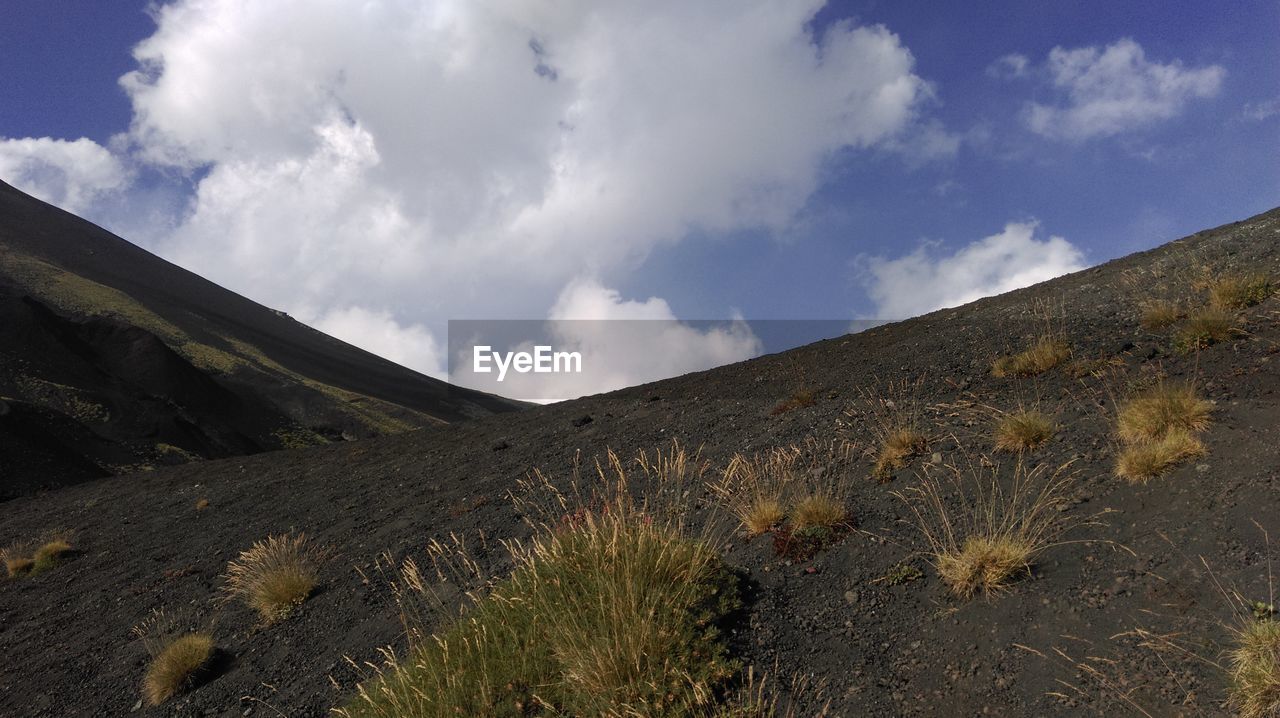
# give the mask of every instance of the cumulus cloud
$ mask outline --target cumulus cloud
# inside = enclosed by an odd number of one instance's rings
[[[181,223],[160,249],[168,256],[269,304],[416,306],[417,319],[442,318],[464,306],[471,311],[509,312],[513,303],[550,302],[564,282],[583,271],[604,273],[634,263],[658,243],[677,241],[690,232],[786,227],[816,188],[824,162],[837,151],[886,144],[914,128],[929,85],[913,73],[913,56],[887,28],[838,23],[816,37],[808,25],[822,2],[572,2],[568,3],[394,2],[182,0],[159,7],[157,31],[134,50],[140,68],[121,80],[136,109],[130,135],[136,155],[152,163],[184,169],[208,168]],[[940,129],[925,132],[930,151],[947,151]],[[486,290],[503,285],[501,298]]]
[[[1047,137],[1077,141],[1113,135],[1145,127],[1176,116],[1193,100],[1214,97],[1218,92],[1226,72],[1222,66],[1185,67],[1180,60],[1163,63],[1148,60],[1142,46],[1131,39],[1122,39],[1103,48],[1093,46],[1070,49],[1056,47],[1050,52],[1043,70],[1060,99],[1052,104],[1030,102],[1023,116],[1030,130]]]
[[[356,306],[328,311],[322,316],[305,318],[308,324],[323,332],[423,374],[443,379],[446,375],[443,352],[431,333],[419,325],[401,325],[388,310],[372,311]]]
[[[890,319],[908,318],[942,308],[958,306],[980,298],[1024,287],[1087,267],[1083,252],[1059,235],[1037,240],[1038,222],[1008,222],[1002,232],[975,241],[951,254],[938,254],[927,244],[898,259],[873,258],[866,261],[869,279],[868,294],[876,304],[879,317]]]
[[[130,181],[130,173],[125,164],[105,148],[86,138],[70,141],[46,138],[0,139],[0,178],[40,199],[77,214],[86,212],[100,197],[124,189]]]
[[[548,314],[548,321],[539,326],[543,339],[518,342],[513,351],[532,351],[542,340],[556,351],[575,352],[581,356],[581,373],[518,374],[511,372],[498,384],[496,374],[470,374],[472,342],[466,342],[456,361],[453,379],[466,385],[512,397],[538,401],[568,399],[677,376],[752,358],[763,353],[763,345],[742,318],[716,323],[680,322],[666,301],[655,296],[642,301],[624,299],[619,292],[593,279],[577,278],[566,286]]]
[[[899,38],[884,27],[838,22],[816,30],[813,21],[824,0],[599,1],[339,0],[174,0],[155,8],[156,31],[133,49],[139,67],[120,80],[134,107],[131,125],[114,147],[138,165],[188,177],[195,189],[148,245],[163,256],[264,303],[319,322],[379,351],[399,331],[437,336],[450,316],[543,316],[573,277],[626,272],[660,244],[746,229],[783,230],[794,223],[834,160],[860,150],[903,150],[928,158],[955,153],[956,140],[922,114],[933,93]],[[350,328],[357,309],[376,327],[366,336]],[[89,193],[55,195],[80,211]]]
[[[1025,76],[1028,72],[1028,68],[1030,63],[1029,58],[1024,55],[1016,53],[1012,53],[999,58],[989,66],[986,71],[988,76],[999,78],[1012,78]]]

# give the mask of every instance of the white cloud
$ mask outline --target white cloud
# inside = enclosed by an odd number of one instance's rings
[[[1030,130],[1047,137],[1077,141],[1113,135],[1145,127],[1177,116],[1191,100],[1214,97],[1218,92],[1227,71],[1218,65],[1189,68],[1177,60],[1164,64],[1148,60],[1141,45],[1127,37],[1102,48],[1093,46],[1070,49],[1055,47],[1049,54],[1045,70],[1061,100],[1052,104],[1033,102],[1028,104],[1024,116]]]
[[[1012,53],[999,58],[989,66],[986,71],[988,76],[999,78],[1010,78],[1021,77],[1027,74],[1030,61],[1024,54]]]
[[[418,325],[405,326],[396,321],[390,311],[371,311],[356,306],[331,311],[320,317],[308,318],[307,323],[323,332],[401,365],[436,378],[444,378],[446,373],[443,364],[443,352],[430,332]]]
[[[1024,287],[1087,267],[1083,253],[1061,236],[1035,239],[1038,222],[1008,222],[1002,232],[973,242],[951,254],[938,255],[927,246],[920,247],[908,255],[892,260],[881,257],[866,260],[869,278],[868,294],[876,304],[878,318],[897,319],[920,315],[941,308],[958,306],[980,298]]]
[[[1246,120],[1257,122],[1261,122],[1276,116],[1280,116],[1280,96],[1264,100],[1250,102],[1246,103],[1241,115]]]
[[[601,1],[349,0],[177,0],[156,6],[156,31],[133,50],[139,68],[120,79],[135,114],[114,158],[92,145],[95,162],[119,169],[122,160],[195,182],[190,198],[144,239],[151,249],[229,288],[317,323],[343,337],[421,369],[434,369],[428,338],[439,337],[447,317],[541,315],[556,301],[586,301],[558,293],[575,277],[612,275],[633,268],[657,245],[745,229],[783,230],[795,222],[836,157],[847,162],[851,150],[888,150],[926,159],[955,153],[959,141],[921,114],[933,95],[908,50],[889,29],[837,21],[815,34],[813,21],[824,0]],[[79,213],[115,181],[115,174],[94,173],[44,195]],[[172,197],[136,186],[129,191],[142,216],[175,206]],[[87,213],[137,231],[116,205]],[[12,165],[51,153],[14,147]],[[638,304],[594,296],[618,313]],[[64,162],[62,172],[84,171],[94,163]],[[398,341],[410,343],[409,353],[395,353]],[[638,306],[658,313],[654,299]]]
[[[85,213],[101,196],[124,189],[130,181],[130,173],[123,163],[108,150],[86,138],[71,141],[46,138],[0,139],[0,178],[29,194],[73,213]]]
[[[207,167],[187,212],[160,252],[262,302],[288,309],[360,306],[394,307],[401,320],[432,325],[458,313],[509,315],[518,307],[549,305],[565,282],[583,272],[605,275],[631,266],[657,244],[678,241],[693,230],[780,229],[792,222],[820,181],[824,164],[839,150],[887,146],[919,130],[929,153],[954,151],[941,127],[920,124],[919,110],[930,94],[907,49],[886,28],[837,23],[815,38],[808,24],[823,3],[726,0],[715,2],[399,2],[184,0],[159,7],[157,32],[134,50],[141,69],[121,79],[135,106],[131,151],[147,162],[184,169]]]
[[[577,278],[566,286],[550,311],[543,329],[554,351],[577,352],[581,355],[582,373],[536,374],[508,373],[502,383],[498,383],[496,374],[473,374],[466,371],[470,365],[470,343],[456,358],[454,380],[475,388],[529,400],[555,400],[579,397],[716,367],[761,355],[764,347],[745,321],[737,319],[712,325],[693,325],[679,321],[666,301],[655,296],[642,301],[623,299],[619,292],[593,279]],[[535,343],[525,341],[514,350],[531,351]]]

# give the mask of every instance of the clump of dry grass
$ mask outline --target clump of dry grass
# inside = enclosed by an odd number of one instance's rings
[[[1280,715],[1280,622],[1273,618],[1267,618],[1249,623],[1235,631],[1235,646],[1227,656],[1230,679],[1229,695],[1231,704],[1241,718],[1274,718]]]
[[[737,454],[730,460],[721,480],[709,486],[727,510],[737,518],[747,536],[758,536],[781,524],[786,517],[786,508],[798,479],[798,463],[801,457],[799,449],[793,447],[774,449],[764,454],[748,458]]]
[[[800,530],[819,528],[831,528],[843,523],[848,516],[848,512],[843,502],[837,497],[827,493],[816,493],[805,496],[796,502],[791,512],[791,523],[795,529]]]
[[[1162,475],[1183,461],[1202,456],[1206,453],[1205,445],[1195,435],[1209,426],[1213,403],[1200,397],[1194,385],[1189,383],[1161,383],[1130,398],[1120,407],[1117,418],[1117,433],[1122,443],[1116,464],[1116,476],[1135,482],[1143,482]]]
[[[224,575],[224,593],[228,599],[239,599],[258,612],[265,623],[271,623],[286,617],[297,606],[310,597],[318,582],[318,565],[321,553],[304,533],[269,536],[240,554],[238,558],[230,562]]]
[[[35,563],[32,557],[33,545],[29,542],[16,542],[0,549],[0,560],[4,563],[7,574],[10,578],[16,578],[30,573]]]
[[[1142,327],[1152,332],[1170,327],[1186,315],[1180,303],[1166,299],[1158,299],[1144,303],[1140,322]]]
[[[1219,308],[1207,307],[1192,312],[1176,331],[1173,338],[1175,349],[1184,353],[1201,350],[1222,342],[1228,341],[1240,334],[1236,318],[1231,312]]]
[[[720,559],[719,546],[710,535],[691,533],[680,514],[652,510],[648,491],[637,492],[622,462],[611,451],[605,464],[597,464],[598,481],[586,504],[578,502],[576,471],[572,494],[563,493],[539,473],[521,488],[541,494],[516,496],[535,533],[526,544],[506,544],[515,567],[511,575],[470,593],[464,614],[428,635],[420,625],[409,627],[410,655],[402,661],[389,653],[377,676],[362,685],[354,702],[338,711],[341,715],[407,718],[467,715],[699,716],[736,715],[719,700],[736,668],[713,624],[737,604],[736,585]],[[462,583],[452,571],[449,552],[436,543],[431,555],[439,581],[433,581],[411,561],[403,565],[397,596],[403,604]],[[666,481],[681,474],[682,458],[667,455],[666,460],[640,462],[659,495],[683,495]],[[466,576],[477,575],[476,562],[465,558],[460,561]],[[558,509],[561,515],[543,516],[542,508]]]
[[[1208,452],[1203,443],[1190,432],[1180,429],[1174,429],[1157,439],[1145,440],[1124,447],[1117,458],[1116,467],[1117,475],[1132,482],[1143,482],[1162,475],[1184,461],[1203,456]]]
[[[206,498],[201,498],[196,501],[195,506],[195,511],[202,511],[206,509],[210,506],[210,501]]]
[[[1206,286],[1209,296],[1211,306],[1221,309],[1243,309],[1263,302],[1276,291],[1268,276],[1261,273],[1248,273],[1217,276],[1207,281]]]
[[[992,375],[996,377],[1014,376],[1019,377],[1027,377],[1041,374],[1067,361],[1071,356],[1070,346],[1061,338],[1053,335],[1043,335],[1025,350],[1016,354],[999,357],[992,364]]]
[[[1213,403],[1200,397],[1194,384],[1186,382],[1161,382],[1157,385],[1130,398],[1120,408],[1117,419],[1118,434],[1122,440],[1131,443],[1160,438],[1170,430],[1179,429],[1190,432],[1202,431],[1209,426]]]
[[[16,542],[0,550],[0,559],[4,563],[6,571],[11,578],[38,573],[52,569],[61,563],[73,549],[72,543],[73,533],[69,531],[50,531],[38,539]]]
[[[931,562],[947,586],[958,596],[968,598],[979,592],[990,594],[1003,590],[1009,582],[1030,570],[1036,558],[1045,550],[1062,542],[1063,534],[1081,521],[1064,511],[1074,475],[1066,463],[1050,473],[1044,465],[1029,470],[1019,461],[1008,479],[1002,478],[999,466],[961,468],[950,466],[940,468],[941,478],[927,468],[919,485],[894,493],[912,511],[912,522],[926,541]]]
[[[884,385],[861,390],[859,401],[844,412],[851,425],[869,427],[875,441],[872,475],[882,480],[891,478],[893,473],[907,466],[911,458],[927,450],[928,439],[922,430],[921,412],[919,397],[923,381],[921,377],[915,380],[890,381]]]
[[[214,641],[208,632],[183,632],[178,627],[176,621],[163,611],[156,611],[140,625],[134,628],[134,632],[143,642],[152,659],[143,682],[143,694],[149,704],[156,706],[192,686],[198,679],[202,671],[207,668],[214,654]]]
[[[1039,447],[1049,440],[1055,432],[1056,428],[1053,418],[1046,413],[1036,410],[1020,410],[1003,414],[998,420],[995,429],[995,449],[1003,451],[1025,451]]]
[[[795,390],[790,396],[776,404],[771,411],[771,415],[779,415],[797,409],[813,406],[816,402],[816,395],[814,391],[806,388]]]

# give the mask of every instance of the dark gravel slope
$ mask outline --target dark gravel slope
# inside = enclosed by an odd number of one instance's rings
[[[743,662],[786,675],[811,674],[823,682],[835,716],[1122,715],[1052,649],[1113,659],[1112,674],[1153,715],[1226,715],[1222,674],[1196,659],[1166,657],[1176,681],[1154,654],[1119,634],[1137,628],[1185,631],[1211,653],[1234,615],[1217,585],[1234,586],[1253,599],[1267,597],[1267,550],[1260,526],[1280,539],[1280,298],[1241,312],[1247,335],[1190,355],[1173,351],[1168,333],[1141,330],[1139,303],[1152,295],[1199,296],[1190,286],[1200,272],[1263,271],[1280,278],[1280,209],[1022,291],[736,365],[572,402],[361,442],[197,463],[89,483],[0,505],[0,541],[58,528],[75,528],[80,555],[54,571],[0,585],[0,715],[322,715],[348,695],[358,676],[343,660],[376,661],[380,645],[402,645],[395,609],[372,567],[379,553],[414,554],[430,537],[482,529],[493,539],[523,535],[522,523],[504,496],[533,466],[564,477],[577,450],[591,458],[611,447],[624,455],[681,440],[721,469],[733,454],[841,434],[870,449],[869,428],[844,413],[865,388],[890,380],[923,378],[920,393],[931,434],[930,450],[886,484],[871,479],[869,458],[845,476],[858,531],[810,561],[789,562],[774,555],[768,539],[734,540],[727,557],[748,575],[748,605],[731,638]],[[1005,409],[1037,400],[1057,417],[1061,431],[1029,460],[1053,466],[1075,459],[1071,511],[1085,517],[1106,509],[1105,526],[1083,529],[1073,538],[1093,540],[1050,548],[1028,578],[996,598],[954,599],[916,550],[922,547],[893,491],[913,485],[923,462],[950,462],[990,447],[988,406]],[[1216,405],[1213,426],[1203,435],[1210,454],[1143,486],[1114,479],[1110,395],[1122,382],[1155,373],[1193,380]],[[263,630],[243,607],[213,604],[226,562],[263,535],[292,528],[307,531],[334,549],[322,590],[287,621]],[[216,679],[158,709],[137,707],[146,654],[129,629],[159,607],[216,622],[215,635],[229,657]],[[1110,379],[1060,367],[1028,381],[993,377],[989,368],[995,356],[1024,346],[1043,329],[1035,308],[1043,301],[1055,306],[1055,323],[1072,345],[1076,369],[1104,367]],[[772,407],[800,387],[814,390],[816,404],[775,415]],[[904,561],[922,570],[924,577],[895,585],[882,579]]]

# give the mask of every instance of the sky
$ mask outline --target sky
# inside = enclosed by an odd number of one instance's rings
[[[0,0],[0,178],[240,293],[388,358],[432,375],[445,375],[448,320],[541,319],[745,320],[747,325],[663,333],[667,374],[748,357],[769,349],[749,329],[751,319],[896,320],[1033,283],[1271,209],[1280,199],[1280,2],[932,2],[713,0],[698,2],[448,0],[173,0],[169,2]],[[656,378],[637,368],[622,383]]]

